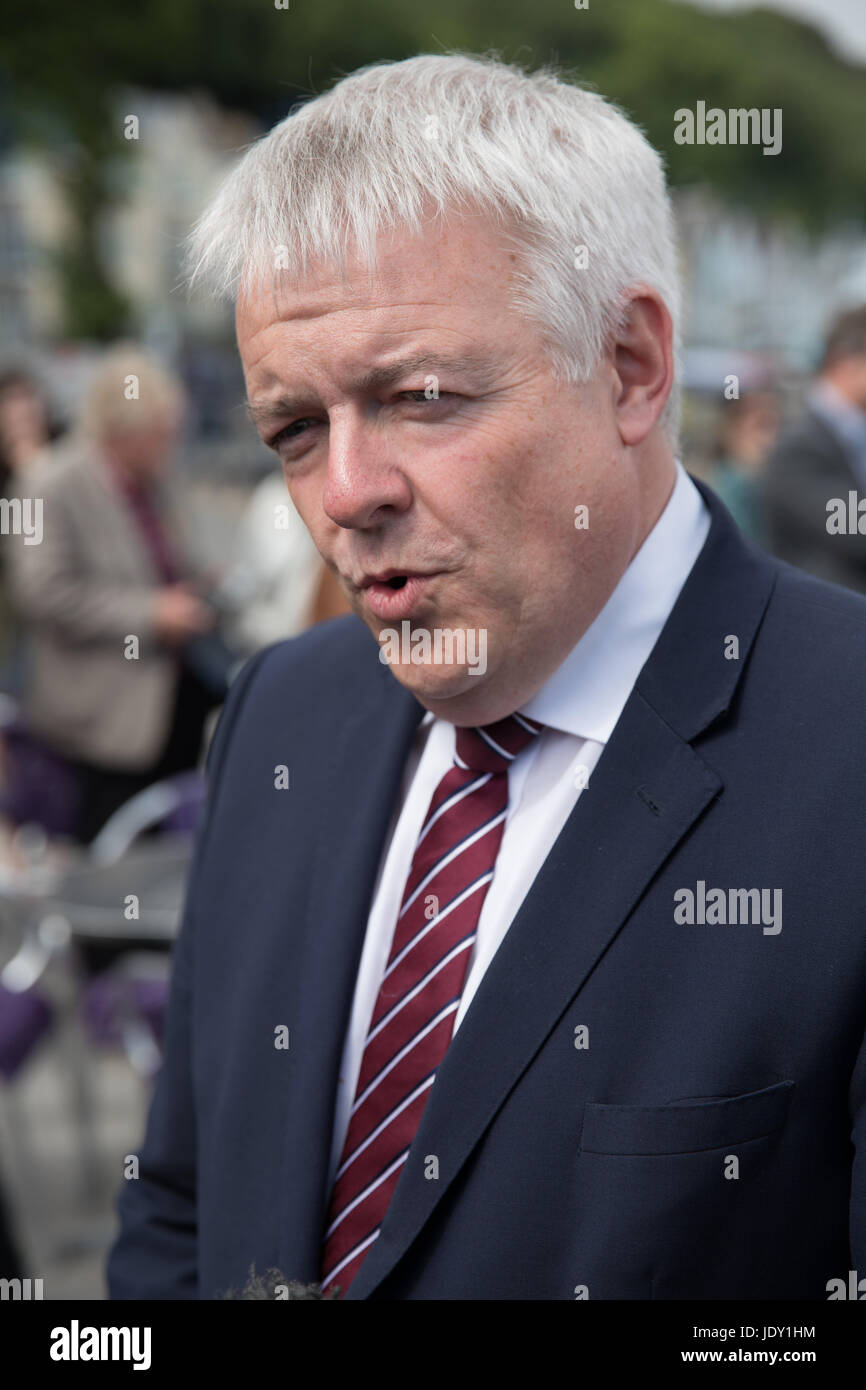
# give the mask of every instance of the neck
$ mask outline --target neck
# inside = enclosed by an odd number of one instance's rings
[[[106,469],[119,485],[127,489],[144,490],[144,482],[119,458],[103,445],[99,444],[98,449],[99,455]]]
[[[676,482],[676,465],[674,455],[669,445],[660,442],[637,470],[639,493],[639,520],[636,530],[636,536],[629,562],[633,559],[660,518],[672,495]]]

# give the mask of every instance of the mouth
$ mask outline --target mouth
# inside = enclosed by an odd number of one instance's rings
[[[401,589],[410,577],[414,577],[418,572],[390,568],[380,572],[376,572],[363,575],[357,586],[364,589],[377,585],[384,585],[395,590]]]
[[[366,606],[377,618],[388,620],[408,618],[427,591],[435,575],[390,569],[377,574],[365,576],[360,585]]]

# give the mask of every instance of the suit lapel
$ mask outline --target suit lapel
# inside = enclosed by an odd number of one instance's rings
[[[728,709],[776,579],[769,560],[743,540],[726,510],[706,486],[698,484],[713,516],[708,540],[642,673],[592,777],[535,880],[488,969],[440,1067],[416,1136],[417,1152],[448,1155],[437,1182],[399,1181],[379,1234],[345,1297],[354,1300],[368,1298],[389,1274],[427,1222],[511,1090],[636,905],[646,887],[724,784],[688,742]],[[727,634],[738,635],[740,659],[727,661],[723,653]]]
[[[591,779],[534,882],[486,973],[439,1070],[417,1134],[417,1152],[442,1154],[439,1182],[398,1183],[380,1233],[347,1294],[347,1298],[366,1298],[394,1266],[427,1221],[507,1095],[568,1006],[638,900],[645,887],[722,785],[719,779],[640,698],[633,698]]]

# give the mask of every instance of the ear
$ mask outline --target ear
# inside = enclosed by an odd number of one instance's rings
[[[673,385],[673,328],[670,313],[660,296],[650,287],[641,285],[634,288],[615,335],[613,350],[614,380],[614,402],[618,432],[624,445],[633,446],[641,444],[658,421]]]

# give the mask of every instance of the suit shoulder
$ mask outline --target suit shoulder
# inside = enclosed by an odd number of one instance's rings
[[[94,461],[82,439],[64,439],[41,452],[34,465],[30,480],[32,489],[47,497],[62,498],[69,493],[77,494],[82,482],[95,476]]]
[[[379,659],[379,646],[369,629],[353,613],[320,623],[300,634],[272,644],[261,652],[255,684],[258,694],[264,695],[278,689],[284,699],[289,690],[315,700],[342,701],[349,704],[368,698],[380,688],[385,671]]]
[[[790,475],[791,470],[799,467],[812,466],[820,472],[832,470],[844,456],[844,450],[827,425],[814,413],[808,411],[783,431],[770,453],[767,465],[767,473],[771,479],[780,475]]]
[[[783,561],[774,560],[777,578],[767,615],[771,626],[780,626],[800,658],[806,648],[815,656],[842,663],[861,680],[866,676],[866,597],[848,588],[813,576]]]

